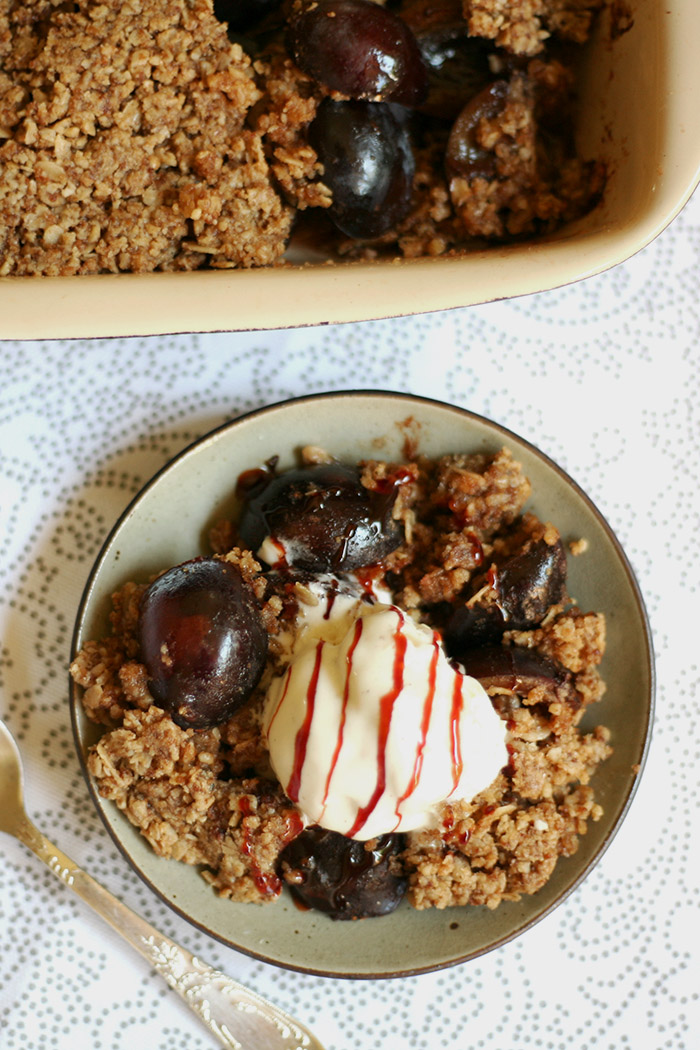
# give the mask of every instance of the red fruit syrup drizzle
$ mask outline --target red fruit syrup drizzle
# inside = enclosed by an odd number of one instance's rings
[[[463,688],[464,676],[456,672],[453,687],[450,719],[451,739],[451,754],[453,781],[453,787],[450,795],[456,790],[463,771],[463,760],[461,747],[460,724],[464,701]]]
[[[243,817],[241,824],[242,837],[241,842],[241,850],[250,860],[250,874],[261,895],[271,897],[277,897],[281,893],[282,885],[281,879],[272,871],[266,872],[261,869],[254,853],[246,819],[253,811],[249,796],[242,796],[238,802],[238,807]],[[287,822],[288,828],[285,837],[289,842],[302,830],[303,822],[298,815],[290,813]]]
[[[307,690],[307,700],[304,720],[296,735],[294,760],[291,778],[286,789],[287,796],[294,802],[298,802],[302,774],[314,712],[317,689],[324,643],[322,639],[317,644],[313,672]]]
[[[404,615],[398,610],[400,619],[394,637],[395,651],[394,655],[392,688],[379,700],[379,724],[377,757],[378,773],[375,789],[367,805],[361,808],[353,825],[345,834],[349,837],[354,837],[362,828],[375,808],[386,787],[386,747],[394,705],[403,688],[404,671],[407,640],[403,631]]]
[[[420,736],[417,746],[412,776],[408,786],[403,795],[398,799],[396,807],[397,827],[401,819],[400,806],[413,792],[417,786],[422,768],[425,748],[435,696],[436,686],[437,670],[440,648],[438,636],[434,634],[433,639],[433,649],[429,671],[429,679],[428,690],[424,702],[421,723]]]
[[[341,710],[341,717],[336,744],[326,781],[322,803],[322,813],[320,820],[326,807],[331,779],[335,770],[343,742],[352,669],[353,655],[361,636],[363,628],[363,619],[358,619],[355,625],[353,639],[346,655],[346,675]]]

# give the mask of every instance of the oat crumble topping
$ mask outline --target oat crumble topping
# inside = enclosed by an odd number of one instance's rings
[[[72,677],[83,689],[83,702],[88,717],[106,728],[90,755],[89,767],[101,794],[116,803],[160,855],[196,865],[217,893],[236,901],[265,903],[281,893],[280,851],[302,830],[301,819],[272,774],[261,728],[262,699],[271,675],[279,672],[282,650],[274,643],[305,588],[276,588],[250,553],[234,545],[236,525],[213,530],[219,546],[225,537],[230,548],[219,556],[233,560],[255,587],[270,638],[269,666],[251,700],[229,720],[211,730],[182,729],[150,699],[146,670],[139,658],[137,628],[139,598],[146,584],[128,583],[113,596],[112,635],[86,644],[71,666]],[[501,644],[506,649],[530,651],[555,663],[560,676],[535,680],[522,690],[495,684],[487,690],[497,711],[507,723],[510,760],[492,784],[469,802],[445,803],[436,827],[407,833],[398,863],[408,882],[408,900],[416,908],[482,905],[491,908],[542,888],[560,858],[573,855],[589,821],[602,816],[591,782],[597,768],[612,752],[607,728],[580,729],[581,718],[605,693],[599,667],[605,651],[605,619],[600,613],[581,611],[569,597],[549,609],[536,628],[505,631]],[[419,457],[400,465],[403,481],[395,510],[408,538],[385,560],[386,580],[398,602],[427,623],[440,623],[447,603],[461,602],[489,567],[536,543],[558,544],[557,528],[525,510],[531,488],[519,465],[506,450],[495,454],[451,455],[434,460]],[[398,465],[367,460],[362,476],[365,487],[383,485]],[[310,446],[307,461],[325,461],[323,451]],[[484,557],[475,558],[477,540]]]

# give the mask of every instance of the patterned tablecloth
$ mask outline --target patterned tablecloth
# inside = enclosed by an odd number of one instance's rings
[[[700,751],[694,727],[700,677],[695,603],[700,599],[700,200],[697,194],[674,224],[642,253],[612,271],[574,286],[510,302],[427,316],[297,331],[76,342],[0,343],[0,710],[17,736],[26,763],[27,805],[37,824],[80,864],[163,931],[307,1022],[330,1050],[449,1050],[626,1050],[694,1049],[700,1045]],[[648,605],[658,659],[657,721],[647,767],[627,821],[585,884],[552,915],[519,939],[473,963],[401,981],[354,982],[302,976],[251,960],[202,935],[157,900],[120,857],[92,807],[74,750],[67,710],[66,668],[74,616],[88,570],[111,523],[148,477],[193,438],[244,411],[300,393],[348,388],[398,389],[443,399],[487,415],[540,446],[578,481],[605,514],[628,552]],[[3,835],[0,868],[0,1043],[4,1050],[205,1050],[215,1043],[155,974],[19,844]]]

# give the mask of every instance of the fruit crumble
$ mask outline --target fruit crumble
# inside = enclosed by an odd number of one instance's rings
[[[290,260],[289,246],[312,247],[326,257],[433,256],[550,231],[592,209],[605,185],[602,162],[580,158],[573,144],[575,51],[585,40],[601,0],[401,0],[384,4],[363,0],[130,0],[118,4],[97,0],[0,0],[0,276],[84,274],[272,266]]]
[[[239,515],[212,528],[210,554],[167,569],[151,580],[126,583],[112,598],[111,634],[86,643],[70,667],[88,717],[105,728],[87,762],[100,794],[116,803],[159,855],[195,865],[218,894],[242,903],[277,900],[285,883],[299,901],[341,920],[384,915],[406,898],[417,909],[472,904],[493,908],[541,889],[560,858],[574,853],[588,823],[602,815],[589,780],[611,751],[606,727],[581,728],[583,714],[605,693],[599,667],[605,648],[605,617],[579,608],[567,590],[567,550],[555,526],[526,510],[531,486],[509,451],[342,464],[309,446],[295,469],[279,472],[274,460],[238,478]],[[586,548],[572,536],[568,555]]]

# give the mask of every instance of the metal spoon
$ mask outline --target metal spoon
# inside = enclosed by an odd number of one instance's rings
[[[321,1043],[302,1025],[280,1009],[203,962],[162,934],[124,905],[45,838],[27,817],[23,800],[23,774],[20,754],[15,741],[5,724],[0,719],[0,830],[14,836],[28,847],[67,885],[92,907],[146,959],[178,994],[224,1046],[233,1050],[323,1050]]]

